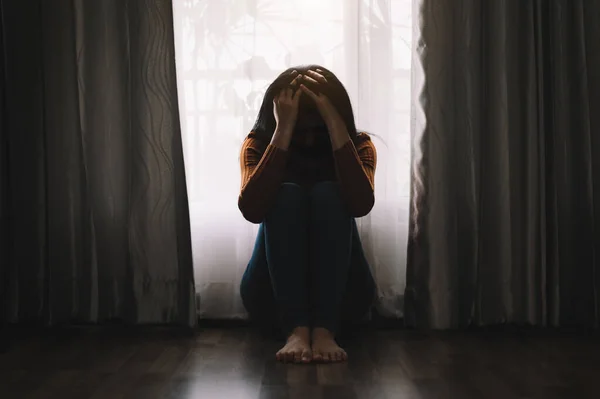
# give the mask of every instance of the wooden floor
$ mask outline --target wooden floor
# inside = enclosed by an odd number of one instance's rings
[[[523,398],[564,399],[600,398],[600,343],[597,336],[579,334],[527,332],[420,333],[409,331],[371,331],[362,333],[345,343],[351,360],[347,364],[325,365],[285,365],[274,362],[274,354],[279,344],[260,338],[247,328],[200,330],[193,336],[166,330],[110,330],[82,329],[51,333],[29,332],[19,333],[6,354],[0,354],[0,398],[145,398],[208,398],[213,399],[280,398],[333,399],[337,398],[402,399],[461,398]]]

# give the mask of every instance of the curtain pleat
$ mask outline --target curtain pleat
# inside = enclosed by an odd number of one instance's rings
[[[48,324],[118,320],[126,322],[193,325],[195,321],[194,290],[188,208],[177,100],[171,1],[115,0],[95,2],[76,0],[59,6],[45,2],[2,2],[6,37],[7,139],[8,167],[2,178],[10,183],[6,208],[12,216],[10,261],[3,256],[3,266],[9,275],[7,319],[12,322],[31,322]]]
[[[410,325],[444,328],[509,323],[545,326],[579,325],[598,327],[599,317],[600,262],[597,257],[599,220],[598,180],[600,156],[598,115],[600,86],[599,29],[600,3],[583,1],[502,0],[490,2],[423,0],[422,5],[421,62],[425,77],[419,111],[424,114],[425,125],[415,136],[411,237],[409,243],[406,300],[406,318]]]

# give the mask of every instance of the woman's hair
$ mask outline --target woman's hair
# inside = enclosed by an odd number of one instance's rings
[[[329,81],[327,85],[316,85],[309,81],[303,81],[302,83],[318,95],[322,88],[323,94],[327,96],[344,121],[349,134],[352,141],[356,143],[357,137],[357,131],[350,99],[346,89],[334,73],[319,65],[302,65],[289,68],[279,75],[270,85],[267,89],[260,108],[257,119],[252,129],[258,138],[266,142],[270,142],[276,127],[276,123],[273,112],[273,101],[276,95],[290,84],[296,75],[291,73],[295,70],[301,74],[305,74],[309,70],[321,69],[321,74]],[[303,93],[299,105],[298,120],[305,114],[315,112],[316,106],[312,98]]]

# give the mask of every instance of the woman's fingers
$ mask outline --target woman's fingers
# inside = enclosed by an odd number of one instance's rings
[[[287,96],[287,88],[282,88],[278,94],[277,95],[277,99],[281,101],[282,100]]]
[[[315,71],[309,70],[302,77],[304,82],[309,82],[315,85],[326,84],[329,82],[319,73]],[[321,96],[316,94],[305,86],[301,84],[301,88],[314,99],[317,100]]]
[[[280,101],[284,101],[287,99],[291,99],[293,95],[293,92],[291,88],[290,87],[286,87],[281,90],[278,96],[278,100]]]
[[[319,84],[319,82],[313,78],[309,76],[305,75],[307,76],[304,76],[304,80],[315,84]]]
[[[308,75],[313,78],[317,81],[321,83],[328,83],[327,79],[320,73],[316,71],[321,71],[319,70],[315,71],[311,70],[306,71],[306,75]]]
[[[303,74],[298,74],[295,70],[291,73],[297,75],[286,87],[282,88],[278,95],[279,99],[287,98],[291,99],[294,98],[294,95],[297,90],[295,86],[299,86],[298,85],[302,79]]]
[[[296,94],[301,92],[297,90],[300,83],[302,79],[302,75],[300,74],[294,78],[290,84],[290,87],[292,87],[292,94],[291,94],[293,98],[297,98],[298,97]]]
[[[299,100],[302,94],[302,90],[298,89],[297,91],[296,89],[293,95],[293,101],[296,106],[299,104]]]
[[[290,85],[295,85],[301,80],[303,75],[302,74],[298,74],[291,82]]]
[[[316,101],[320,98],[312,91],[307,87],[305,85],[301,84],[301,86],[300,86],[303,92],[304,92]]]

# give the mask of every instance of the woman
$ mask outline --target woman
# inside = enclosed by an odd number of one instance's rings
[[[287,343],[276,355],[277,360],[288,362],[335,362],[347,360],[347,354],[336,342],[335,337],[342,323],[360,321],[368,312],[376,296],[376,287],[363,252],[354,218],[368,215],[374,204],[374,176],[376,164],[376,150],[368,135],[356,131],[350,99],[344,87],[334,74],[321,66],[291,68],[281,74],[267,89],[255,126],[243,143],[240,157],[242,181],[238,204],[243,216],[250,222],[260,224],[254,250],[241,282],[242,300],[251,318],[264,326],[277,326],[287,335]]]

